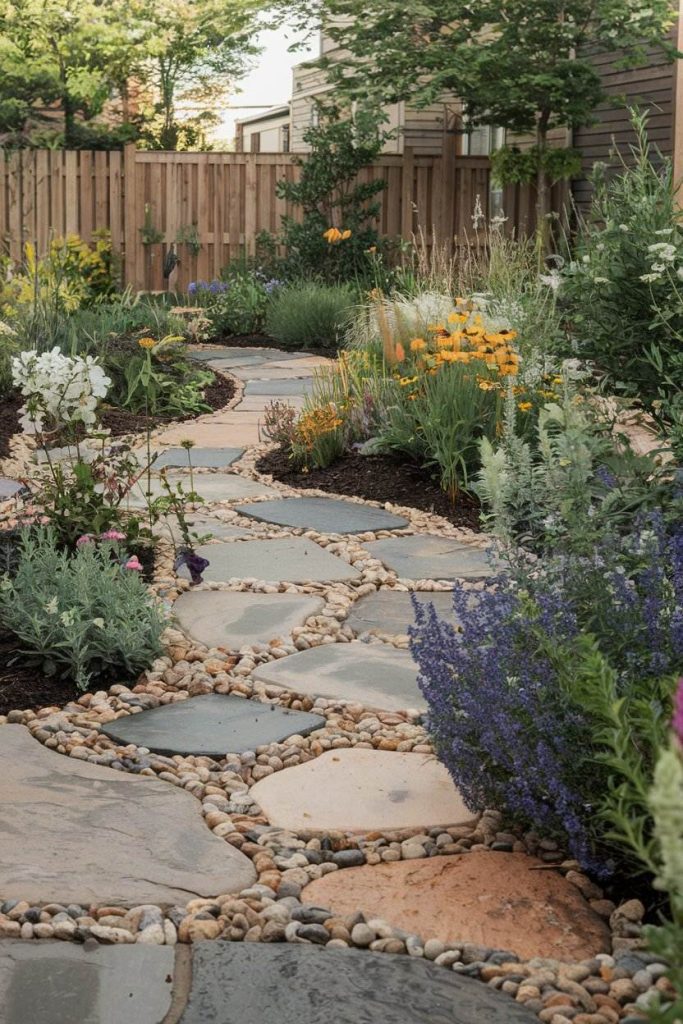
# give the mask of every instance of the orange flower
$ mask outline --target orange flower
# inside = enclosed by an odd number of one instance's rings
[[[401,362],[405,360],[405,350],[401,342],[397,342],[395,346],[395,355],[398,362]]]
[[[323,233],[323,238],[325,238],[329,244],[335,244],[341,240],[343,236],[341,231],[335,227],[331,227]]]
[[[157,343],[155,339],[150,337],[144,337],[138,340],[138,344],[141,348],[146,349],[150,349],[154,348]]]
[[[418,352],[423,351],[427,348],[427,344],[425,340],[421,338],[413,338],[410,343],[410,352]]]
[[[465,312],[461,312],[455,311],[448,315],[448,323],[465,323],[468,318],[468,314]]]
[[[347,240],[351,237],[352,233],[351,229],[346,229],[341,232],[341,239],[339,240]]]
[[[529,401],[518,402],[518,408],[523,412],[527,412],[533,407],[533,403]]]
[[[448,335],[444,336],[443,335],[439,335],[436,340],[436,345],[438,349],[448,349],[453,348],[454,343],[453,342],[452,336]]]

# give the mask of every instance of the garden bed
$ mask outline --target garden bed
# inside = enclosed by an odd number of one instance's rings
[[[14,435],[20,431],[19,418],[19,410],[23,400],[18,396],[13,395],[8,398],[4,399],[0,402],[0,459],[6,458],[10,453],[10,442]]]
[[[420,509],[441,516],[455,525],[477,531],[481,529],[479,518],[479,504],[472,498],[462,493],[455,506],[428,472],[413,464],[399,461],[384,455],[363,456],[355,452],[347,453],[328,467],[302,472],[294,469],[286,453],[279,449],[263,455],[256,467],[258,471],[271,474],[276,480],[298,488],[309,488]]]
[[[10,711],[27,710],[37,710],[51,706],[61,707],[80,696],[79,692],[72,681],[56,677],[50,677],[43,674],[39,666],[28,665],[17,644],[16,638],[0,634],[0,715],[7,715]]]

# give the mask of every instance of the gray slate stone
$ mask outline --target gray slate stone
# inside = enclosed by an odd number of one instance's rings
[[[369,644],[353,642],[321,645],[259,666],[253,673],[255,679],[297,692],[361,703],[367,707],[388,711],[411,709],[427,709],[417,684],[417,669],[410,653],[381,643]]]
[[[174,951],[172,947],[140,944],[132,945],[100,946],[86,952],[82,946],[61,941],[26,942],[6,940],[0,942],[0,1021],[4,1024],[158,1024],[170,1010],[174,967]]]
[[[254,536],[250,530],[230,524],[209,516],[196,515],[191,513],[186,516],[187,526],[192,534],[205,539],[209,534],[211,539],[238,538]],[[171,515],[159,520],[153,527],[153,533],[159,536],[172,539],[178,546],[182,544],[183,539],[177,517]]]
[[[189,451],[184,448],[171,448],[163,451],[153,464],[153,471],[166,467],[178,467],[186,469],[191,465],[195,468],[226,468],[239,459],[245,453],[243,448],[227,448],[196,447]]]
[[[415,624],[415,618],[411,598],[416,597],[420,604],[433,603],[439,617],[455,625],[457,620],[453,611],[451,592],[416,592],[412,593],[390,590],[380,590],[373,593],[365,595],[354,603],[345,623],[357,634],[369,633],[375,635],[406,635],[409,627]]]
[[[239,366],[272,361],[280,361],[298,358],[308,353],[299,353],[285,352],[274,348],[262,347],[219,346],[212,348],[192,348],[187,351],[190,358],[203,362],[215,362],[222,364],[222,368],[226,368],[231,365]]]
[[[363,545],[367,551],[397,573],[399,577],[414,580],[434,580],[481,579],[492,575],[490,558],[486,550],[462,543],[457,540],[430,535],[414,535],[379,540]]]
[[[373,506],[335,499],[318,497],[286,498],[237,506],[236,511],[262,522],[268,522],[280,525],[314,530],[321,533],[352,533],[403,528],[408,525],[408,520]]]
[[[273,705],[229,695],[206,694],[132,715],[125,716],[104,725],[102,731],[115,740],[124,744],[132,743],[167,755],[190,754],[219,758],[230,752],[240,752],[283,740],[295,734],[305,735],[325,725],[325,719],[317,715],[285,709]]]
[[[289,635],[294,628],[303,624],[308,617],[322,613],[324,606],[323,598],[297,594],[268,594],[245,592],[211,591],[192,591],[182,594],[174,604],[173,611],[182,628],[195,639],[209,647],[225,647],[236,651],[247,645]]]
[[[270,1024],[275,1021],[279,1024],[532,1024],[537,1018],[510,998],[473,979],[462,977],[424,960],[358,950],[328,950],[315,945],[202,942],[193,945],[193,973],[189,1000],[179,1024]]]
[[[269,486],[233,473],[224,473],[219,472],[208,474],[194,474],[194,489],[204,503],[231,501],[247,498],[276,496],[280,493]],[[146,494],[147,490],[147,477],[141,479],[131,493],[128,501],[130,508],[145,508],[147,504]],[[178,482],[182,483],[184,494],[190,491],[190,480],[188,472],[172,471],[167,474],[167,480],[173,489]],[[151,481],[152,498],[167,496],[159,478],[153,475]]]
[[[0,477],[0,500],[5,500],[14,497],[20,493],[24,488],[23,484],[10,478]]]
[[[335,581],[359,578],[361,574],[357,569],[313,542],[299,537],[269,540],[257,540],[234,544],[199,545],[196,549],[197,554],[209,559],[211,563],[203,575],[206,582],[226,582],[232,578],[253,578],[270,582],[283,582],[304,583],[310,581]]]
[[[286,379],[254,380],[248,381],[245,388],[245,395],[282,397],[305,396],[311,389],[311,379],[293,378]]]
[[[137,776],[57,754],[34,739],[23,725],[0,725],[0,891],[5,899],[27,899],[31,904],[52,902],[130,906],[142,904],[185,905],[193,896],[211,897],[220,893],[237,892],[253,883],[257,874],[248,858],[211,833],[202,820],[200,803],[187,792],[155,778]]]

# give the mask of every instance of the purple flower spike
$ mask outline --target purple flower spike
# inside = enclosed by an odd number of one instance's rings
[[[181,567],[186,566],[190,574],[191,581],[191,585],[197,585],[203,582],[202,574],[210,564],[209,560],[202,557],[188,549],[186,549],[180,552],[175,562],[175,571],[177,572]]]
[[[683,676],[678,680],[678,685],[674,701],[674,713],[672,721],[672,727],[679,742],[683,745]]]

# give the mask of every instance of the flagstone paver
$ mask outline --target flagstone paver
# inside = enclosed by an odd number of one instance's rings
[[[186,440],[191,440],[198,446],[219,446],[242,447],[260,443],[259,417],[242,414],[235,410],[219,413],[219,418],[212,418],[189,423],[181,423],[169,428],[158,436],[157,443],[165,445],[177,445]]]
[[[355,642],[322,645],[260,666],[253,674],[255,679],[297,692],[360,703],[370,708],[391,711],[410,709],[425,710],[427,706],[417,686],[417,669],[410,653],[380,643],[370,644]]]
[[[446,769],[434,757],[357,748],[331,750],[310,761],[271,775],[255,784],[251,790],[252,797],[260,806],[271,824],[290,830],[329,830],[370,831],[457,824],[472,820],[473,816],[466,808]]]
[[[433,603],[440,618],[456,625],[457,620],[454,612],[451,592],[410,592],[391,590],[380,590],[373,593],[365,595],[353,604],[345,623],[358,635],[367,633],[377,635],[406,635],[409,628],[416,622],[411,598],[416,598],[421,605]]]
[[[140,944],[133,946],[100,946],[86,951],[82,946],[61,941],[33,943],[7,940],[0,942],[0,1021],[4,1024],[135,1024],[160,1024],[170,1009],[174,968],[174,951],[172,947]]]
[[[90,905],[185,904],[189,898],[240,891],[257,877],[251,862],[237,850],[212,834],[202,821],[200,803],[188,793],[157,779],[136,776],[54,753],[34,739],[24,726],[0,725],[0,892],[5,899],[17,898],[35,903],[63,902]]]
[[[185,448],[173,448],[163,451],[153,463],[153,469],[156,470],[167,467],[187,468],[191,465],[196,468],[225,468],[241,458],[244,453],[244,448],[236,448],[220,447],[208,448],[194,447],[190,452]]]
[[[306,887],[303,899],[310,904],[330,908],[336,917],[362,909],[367,916],[385,919],[392,926],[426,937],[435,937],[445,942],[469,942],[497,949],[511,949],[524,958],[542,956],[568,960],[586,960],[609,948],[609,930],[605,922],[590,908],[578,888],[557,872],[545,870],[544,862],[523,853],[510,853],[482,850],[454,856],[444,856],[359,867],[325,876]]]
[[[201,942],[193,946],[192,984],[189,1001],[180,1019],[180,1024],[271,1024],[371,1024],[532,1024],[535,1016],[508,997],[480,983],[419,959],[355,950],[328,950],[305,945]]]
[[[247,541],[237,544],[200,545],[196,549],[197,554],[209,559],[211,563],[203,575],[206,582],[225,582],[234,578],[253,578],[270,582],[282,582],[303,583],[311,581],[339,581],[359,578],[361,573],[354,567],[313,542],[299,537],[286,537],[280,539]]]
[[[490,557],[486,550],[451,539],[432,535],[416,535],[383,539],[365,544],[366,550],[403,578],[419,580],[424,579],[436,580],[481,579],[492,575]]]
[[[188,754],[218,758],[283,740],[292,735],[305,735],[325,725],[325,719],[316,715],[295,711],[235,696],[216,694],[206,694],[120,718],[103,726],[103,731],[113,739],[125,745],[131,743],[168,755]]]
[[[182,628],[195,639],[209,647],[222,647],[237,650],[244,646],[259,642],[267,642],[276,637],[287,636],[296,627],[302,625],[308,617],[322,613],[324,606],[323,598],[298,594],[272,594],[220,591],[193,591],[180,595],[172,610]]]
[[[5,500],[14,497],[20,493],[24,488],[23,484],[10,478],[0,477],[0,500]]]
[[[250,530],[227,523],[213,517],[194,515],[190,513],[186,517],[186,523],[190,532],[203,538],[210,534],[211,539],[244,538],[254,535]],[[153,528],[154,533],[171,539],[178,545],[182,544],[183,540],[182,532],[177,517],[170,515],[160,520]]]
[[[279,495],[278,491],[260,482],[248,479],[237,474],[216,472],[209,474],[198,474],[194,476],[194,488],[204,504],[215,502],[238,500],[244,498]],[[148,479],[142,478],[132,492],[128,500],[131,508],[143,508],[147,506],[146,494],[148,487]],[[186,494],[190,489],[190,478],[188,473],[172,471],[167,474],[168,484],[173,488],[180,482]],[[160,479],[153,475],[149,487],[153,499],[167,494]]]
[[[270,398],[283,397],[298,397],[303,396],[312,390],[310,379],[302,378],[281,379],[266,380],[252,379],[247,382],[244,392],[246,396],[266,396]]]
[[[335,499],[320,497],[303,497],[299,498],[283,498],[260,503],[237,506],[236,511],[259,521],[298,528],[311,529],[321,533],[353,533],[404,528],[409,524],[407,519],[373,506]]]
[[[188,348],[189,357],[199,361],[217,360],[226,361],[238,361],[246,359],[257,359],[263,362],[274,361],[280,362],[292,359],[307,358],[301,353],[289,353],[273,348],[264,347],[224,346],[218,346],[210,348]]]

